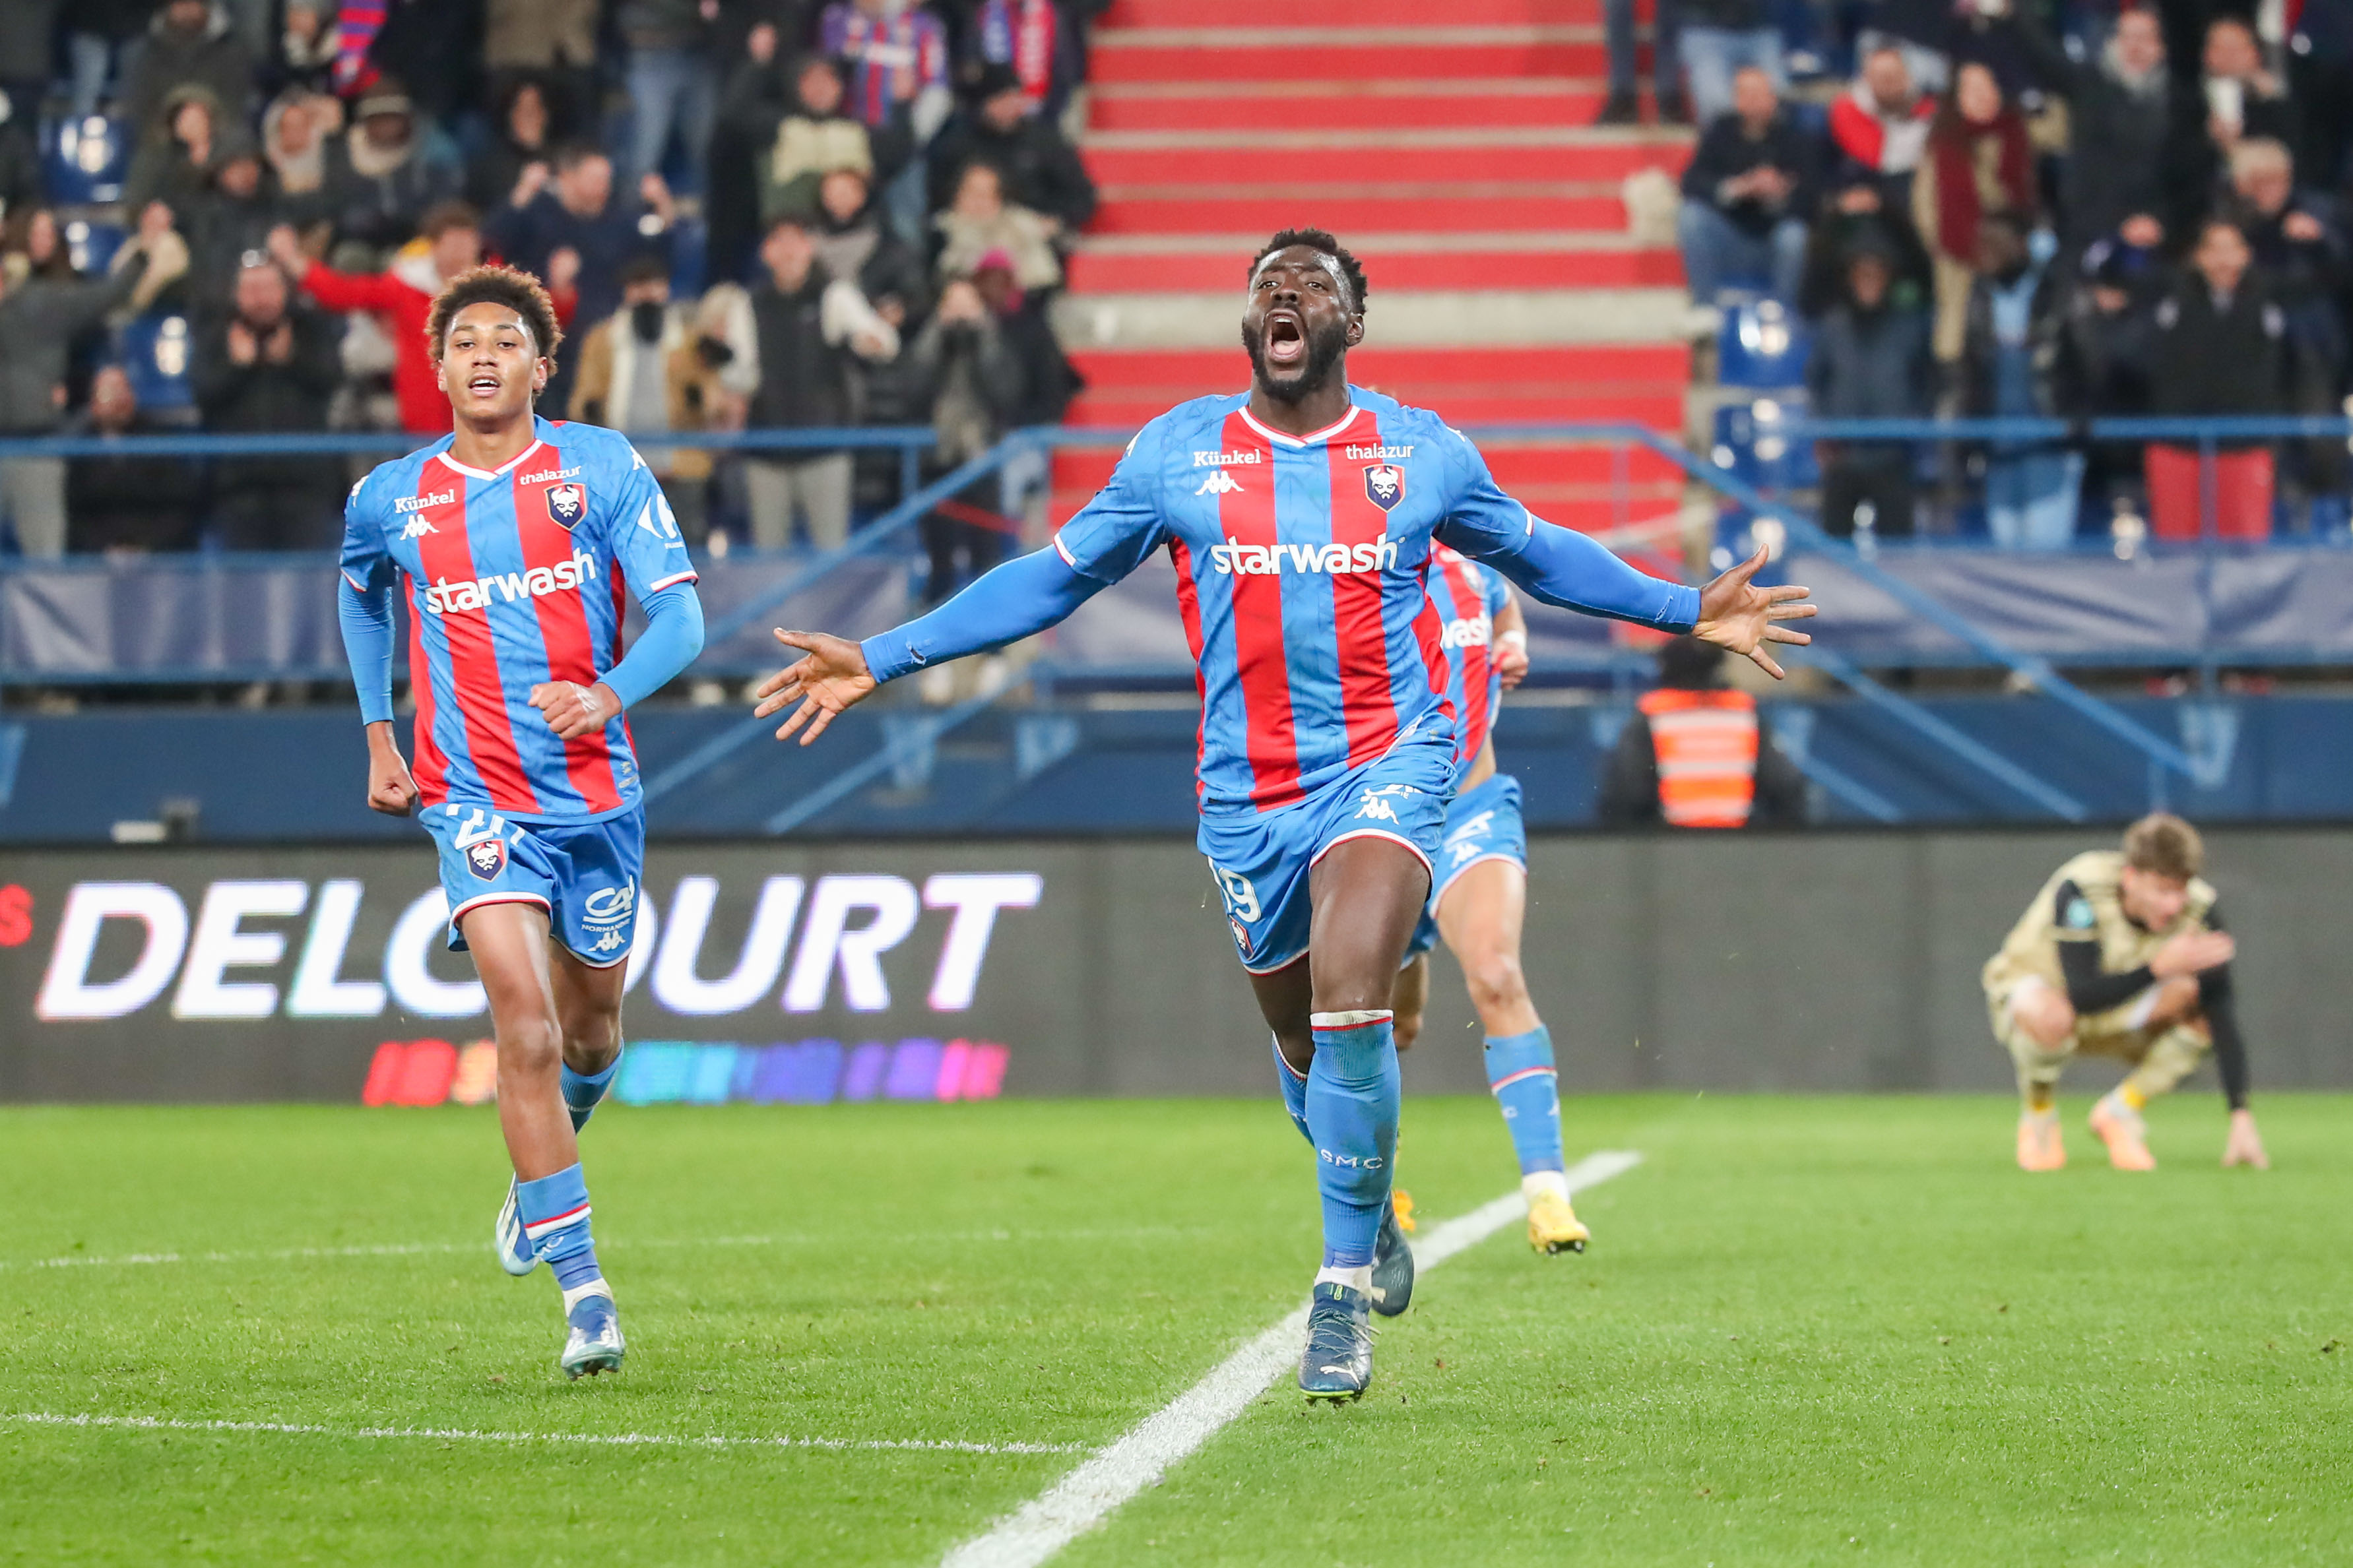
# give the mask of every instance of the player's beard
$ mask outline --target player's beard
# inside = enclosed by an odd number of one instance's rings
[[[1295,369],[1281,374],[1270,367],[1264,356],[1263,327],[1246,319],[1241,327],[1242,343],[1250,358],[1257,384],[1279,401],[1296,403],[1326,384],[1346,352],[1346,322],[1337,321],[1306,331],[1306,354]]]

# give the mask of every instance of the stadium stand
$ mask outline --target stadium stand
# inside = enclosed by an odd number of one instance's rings
[[[1268,29],[1264,8],[1235,0],[1120,0],[1095,34],[1090,128],[1081,148],[1103,195],[1101,211],[1071,261],[1070,291],[1056,318],[1088,387],[1069,414],[1073,423],[1131,426],[1182,397],[1230,387],[1237,266],[1277,226],[1312,220],[1346,237],[1374,281],[1367,345],[1351,363],[1359,381],[1465,424],[1629,419],[1665,433],[1681,429],[1690,353],[1674,334],[1681,269],[1671,247],[1629,237],[1621,190],[1630,175],[1679,171],[1688,139],[1677,131],[1594,130],[1603,68],[1593,0],[1480,0],[1445,11],[1389,0],[1351,9],[1349,40],[1335,44],[1314,27]],[[1555,521],[1596,528],[1613,521],[1609,452],[1552,444],[1497,447],[1497,475]],[[1057,458],[1054,510],[1066,514],[1103,480],[1113,453],[1088,451]],[[1662,464],[1635,459],[1636,506],[1672,508],[1675,487]]]

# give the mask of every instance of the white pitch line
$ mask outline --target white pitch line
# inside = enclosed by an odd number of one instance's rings
[[[1103,1521],[1242,1413],[1280,1373],[1296,1363],[1309,1310],[1304,1304],[1237,1351],[1187,1392],[1076,1468],[1058,1484],[984,1534],[956,1547],[944,1558],[944,1568],[1036,1568]],[[1525,1215],[1524,1198],[1515,1190],[1438,1226],[1412,1246],[1418,1273],[1433,1268]],[[1641,1161],[1634,1152],[1612,1151],[1591,1154],[1567,1172],[1571,1191],[1580,1191],[1628,1171]]]
[[[835,1451],[932,1451],[985,1455],[1040,1455],[1087,1452],[1083,1444],[989,1443],[955,1440],[895,1439],[861,1440],[814,1437],[540,1433],[420,1427],[335,1427],[311,1424],[37,1413],[0,1413],[0,1421],[31,1426],[210,1433],[298,1435],[358,1439],[415,1438],[517,1445],[572,1445],[697,1448],[805,1448]]]
[[[90,1257],[68,1255],[35,1259],[0,1260],[0,1270],[154,1266],[180,1264],[417,1257],[471,1253],[490,1250],[488,1240],[466,1243],[448,1242],[191,1252],[162,1252]],[[903,1242],[1050,1242],[1208,1237],[1216,1233],[1206,1227],[1149,1227],[908,1233],[898,1238]],[[787,1234],[706,1237],[614,1237],[598,1243],[604,1248],[666,1247],[675,1248],[839,1246],[848,1238],[839,1235]]]

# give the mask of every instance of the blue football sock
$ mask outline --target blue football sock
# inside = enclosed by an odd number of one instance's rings
[[[1541,1025],[1524,1034],[1486,1039],[1483,1057],[1490,1087],[1500,1106],[1524,1175],[1540,1172],[1557,1172],[1565,1169],[1554,1054],[1547,1028]]]
[[[567,1291],[601,1278],[590,1228],[591,1207],[581,1165],[575,1163],[548,1176],[517,1184],[518,1206],[527,1237],[538,1255],[548,1261],[561,1288]]]
[[[562,1066],[560,1074],[561,1090],[575,1133],[585,1125],[616,1078],[620,1065],[620,1058],[617,1052],[613,1061],[602,1071],[593,1075],[579,1074],[567,1064]]]
[[[1309,1078],[1295,1071],[1284,1057],[1278,1040],[1273,1047],[1280,1088],[1290,1117],[1304,1139],[1314,1147],[1314,1140],[1307,1121],[1306,1103]]]
[[[1315,1052],[1305,1089],[1305,1117],[1316,1151],[1325,1237],[1324,1268],[1365,1268],[1373,1262],[1377,1229],[1388,1197],[1401,1096],[1401,1081],[1389,1009],[1312,1015]]]

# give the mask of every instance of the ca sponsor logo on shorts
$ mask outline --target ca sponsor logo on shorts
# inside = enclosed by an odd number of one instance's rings
[[[1334,543],[1245,544],[1234,540],[1211,548],[1208,554],[1214,571],[1222,575],[1274,575],[1286,572],[1330,574],[1386,571],[1396,567],[1400,549],[1397,542],[1385,538],[1379,541],[1352,544]]]
[[[423,607],[427,613],[435,615],[480,610],[496,602],[513,603],[575,590],[597,576],[595,559],[584,552],[575,552],[569,561],[521,572],[492,574],[471,580],[438,579],[427,589]]]

